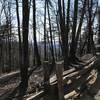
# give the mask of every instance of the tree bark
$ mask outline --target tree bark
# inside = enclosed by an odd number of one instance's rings
[[[67,40],[68,38],[67,38],[67,35],[65,30],[65,19],[64,19],[65,17],[64,17],[64,14],[63,14],[64,12],[61,11],[64,10],[62,8],[64,8],[64,7],[62,7],[62,6],[65,6],[63,5],[61,6],[61,1],[60,0],[58,0],[58,12],[59,12],[59,17],[60,17],[60,31],[61,31],[61,40],[62,40],[62,54],[63,54],[63,58],[64,58],[64,69],[69,69],[67,65],[68,65],[68,43],[67,43]],[[64,1],[63,1],[64,2]],[[64,3],[63,3],[64,4]]]
[[[41,64],[40,55],[39,54],[37,42],[36,33],[36,5],[35,0],[33,0],[33,30],[34,42],[34,54],[36,55],[34,55],[36,58],[37,66],[39,67]]]
[[[23,100],[23,96],[25,93],[27,89],[28,85],[28,69],[29,65],[28,50],[28,37],[29,23],[29,7],[28,0],[22,0],[22,6],[23,14],[22,27],[23,41],[23,67],[22,65],[20,69],[21,73],[21,77],[20,92],[21,98],[19,99]]]
[[[72,61],[75,57],[75,40],[76,32],[77,22],[78,8],[78,0],[75,0],[74,3],[74,13],[73,20],[72,33],[72,41],[70,47],[70,58]]]
[[[50,16],[49,5],[47,1],[47,8],[48,12],[49,24],[50,34],[50,38],[51,42],[50,40],[51,44],[51,48],[52,60],[52,67],[56,66],[55,65],[55,59],[54,54],[53,41],[52,34],[51,25],[51,21]]]
[[[22,64],[22,47],[21,42],[22,44],[21,40],[21,36],[20,27],[20,22],[19,13],[19,9],[18,0],[16,0],[16,10],[17,20],[18,28],[18,32],[19,44],[19,65],[21,68]]]
[[[81,15],[80,22],[78,26],[77,32],[75,40],[75,54],[76,52],[77,46],[78,44],[79,36],[81,32],[81,28],[83,23],[85,11],[86,11],[86,1],[88,0],[84,0],[84,2]]]

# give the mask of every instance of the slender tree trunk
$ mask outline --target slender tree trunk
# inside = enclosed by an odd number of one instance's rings
[[[47,0],[45,0],[45,4],[44,11],[44,61],[48,60],[47,59],[46,48],[46,8]]]
[[[55,66],[55,60],[54,55],[53,42],[52,33],[51,26],[51,22],[50,15],[48,1],[47,4],[47,8],[48,12],[49,24],[50,34],[50,38],[51,42],[50,40],[51,44],[51,49],[52,59],[52,63],[53,65],[51,66]]]
[[[75,40],[75,54],[76,52],[77,46],[78,44],[79,36],[81,32],[81,28],[83,23],[85,11],[86,11],[86,1],[88,0],[84,0],[84,2],[81,15],[80,22],[78,26],[77,32]]]
[[[99,29],[98,36],[98,43],[100,46],[100,6],[98,9],[99,13],[98,18]],[[99,52],[100,52],[100,51],[99,50]]]
[[[36,35],[36,5],[35,0],[33,0],[33,30],[34,42],[34,51],[35,55],[34,55],[36,58],[37,66],[40,66],[41,64],[40,55],[39,54],[37,42]]]
[[[11,21],[11,5],[9,1],[8,3],[8,14],[9,12],[8,19],[8,42],[9,48],[8,46],[9,56],[9,68],[7,68],[7,71],[10,72],[11,70],[12,65],[11,60],[12,55],[11,57],[12,53],[11,55],[11,38],[12,30],[11,26],[12,28]]]
[[[94,49],[95,50],[93,38],[92,24],[92,12],[93,0],[88,0],[88,12],[89,16],[88,25],[88,36],[87,49],[87,53],[93,53],[91,52],[95,53]]]
[[[74,14],[73,21],[72,34],[72,40],[70,48],[70,54],[71,58],[75,57],[75,50],[74,52],[75,44],[75,40],[76,30],[77,24],[77,20],[78,6],[78,0],[75,0],[74,3]]]
[[[77,22],[78,8],[78,0],[74,0],[74,13],[73,20],[72,33],[72,41],[70,47],[70,61],[72,61],[76,58],[75,53],[75,40],[76,32]]]
[[[19,10],[18,0],[16,0],[16,10],[17,20],[18,28],[18,32],[19,44],[19,65],[21,68],[22,64],[22,51],[21,38],[20,25]]]
[[[70,0],[68,0],[67,7],[67,15],[66,22],[67,20],[66,25],[66,29],[68,35],[70,29],[69,28],[70,16]]]
[[[67,35],[65,29],[65,18],[64,20],[65,16],[64,18],[64,12],[62,8],[63,8],[65,7],[61,7],[64,6],[64,5],[61,6],[61,1],[62,0],[58,0],[58,9],[60,20],[60,24],[61,36],[62,44],[62,48],[63,52],[62,50],[64,61],[64,69],[68,69],[68,65],[67,67],[68,63],[68,49],[67,38],[68,40]],[[62,13],[62,11],[63,11],[63,12]],[[63,3],[64,4],[63,2],[62,5]]]
[[[56,38],[55,40],[56,36],[55,34],[54,37],[54,45],[55,55],[55,59],[56,61],[58,57],[57,52],[58,52],[56,48],[57,43],[56,42]]]
[[[3,43],[1,39],[1,36],[0,39],[0,67],[1,65],[0,70],[0,75],[2,71],[2,70],[3,66],[2,68],[3,64],[3,44],[1,43]]]
[[[66,38],[68,48],[67,52],[68,52],[67,56],[68,55],[69,58],[69,50],[68,40],[68,36],[70,29],[69,25],[70,21],[70,0],[68,0],[67,5],[67,12],[66,25],[66,32],[67,36],[66,34],[67,38],[66,36],[67,40]],[[69,66],[69,62],[68,60],[68,64]]]
[[[59,44],[59,48],[58,59],[62,58],[61,57],[61,52],[63,49],[62,50],[62,45],[60,36],[61,34],[60,35],[60,30],[58,21],[59,19],[58,20],[58,15],[56,15],[56,19],[57,27],[59,34],[58,32]]]

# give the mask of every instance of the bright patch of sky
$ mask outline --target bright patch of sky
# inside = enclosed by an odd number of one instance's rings
[[[37,29],[37,40],[40,41],[38,40],[43,39],[44,27],[43,29],[44,19],[44,0],[36,0],[36,15]],[[15,0],[9,0],[11,2],[12,1],[12,6],[11,4],[12,9],[11,7],[12,11],[11,9],[12,13],[12,21],[13,27],[16,33],[17,31],[17,26],[16,13],[16,9]],[[53,22],[56,27],[55,16],[55,12],[54,12],[57,8],[57,0],[51,0],[52,4],[52,7],[50,7],[50,12],[51,16],[52,20],[51,18],[52,24]],[[30,25],[30,27],[29,27],[30,29],[29,34],[30,32],[29,36],[29,40],[33,40],[32,32],[33,34],[32,27],[32,6],[31,4],[30,13],[30,23],[29,21]],[[20,1],[19,6],[19,12],[21,25],[22,27],[22,5],[21,1],[23,0],[18,0]],[[71,0],[71,8],[70,6],[71,10],[71,13],[70,13],[72,17],[73,15],[74,1],[75,0]],[[5,20],[4,13],[3,11],[1,18],[2,20],[2,22],[3,24]],[[65,6],[67,10],[67,4],[66,6],[67,0],[65,0]],[[2,7],[1,3],[0,2],[0,12]],[[47,22],[47,28],[49,28],[48,24],[48,20]],[[99,2],[99,7],[100,5],[100,0],[98,0]],[[0,0],[2,1],[4,0]],[[48,17],[46,18],[48,19]]]

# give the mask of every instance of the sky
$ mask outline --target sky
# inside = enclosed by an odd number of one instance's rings
[[[37,18],[36,16],[37,20],[37,27],[38,31],[37,32],[39,33],[39,30],[41,34],[40,34],[41,35],[37,34],[37,40],[39,41],[40,38],[43,38],[43,26],[44,16],[43,18],[44,12],[44,1],[42,0],[36,0],[36,7],[37,13],[36,14]],[[17,26],[16,13],[16,7],[13,3],[12,6],[12,16],[14,28],[15,31],[17,31]],[[32,13],[30,13],[30,23],[29,21],[30,25],[30,30],[29,39],[31,39],[32,41],[33,38],[31,34],[32,34]],[[23,4],[19,3],[19,7],[20,21],[22,25],[22,5]],[[73,8],[74,4],[74,0],[71,0],[71,8]],[[2,15],[1,19],[4,19],[5,21],[5,17]],[[99,2],[99,7],[100,5],[100,0],[98,0]],[[52,0],[55,1],[56,3],[56,0]],[[31,11],[29,12],[32,12],[32,8]],[[13,0],[12,0],[13,2],[15,1]],[[55,6],[54,3],[53,5]],[[0,7],[1,9],[1,4]],[[47,26],[48,28],[48,25]]]

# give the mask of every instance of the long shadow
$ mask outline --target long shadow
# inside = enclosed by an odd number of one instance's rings
[[[14,97],[15,99],[15,97],[19,90],[19,86],[17,86],[14,90],[10,91],[7,93],[5,93],[1,95],[0,100],[12,100]]]
[[[98,73],[96,81],[93,85],[91,85],[91,87],[89,89],[86,89],[85,92],[80,95],[79,97],[75,98],[75,100],[100,100],[100,92],[99,92],[100,91],[100,73]],[[98,93],[99,93],[99,94]]]
[[[11,99],[19,100],[23,100],[23,98],[26,92],[26,89],[23,89],[21,87],[21,82],[14,90],[5,92],[5,93],[0,96],[0,100],[13,100]],[[23,93],[22,95],[21,90],[22,89]]]
[[[94,99],[95,100],[97,99],[95,98],[99,98],[98,100],[100,100],[100,94],[99,92],[99,95],[97,95],[100,90],[100,73],[98,73],[96,82],[92,85],[89,92],[91,93],[89,93],[91,97],[92,96]]]
[[[16,99],[16,100],[23,100],[24,95],[26,94],[27,88],[26,87],[24,89],[20,81],[19,85],[15,88],[13,90],[6,90],[7,91],[0,95],[0,100],[12,100],[12,99]],[[10,81],[11,79],[7,80],[4,83],[2,83],[3,84],[7,85],[8,81]],[[30,77],[30,76],[35,69],[32,70],[32,72],[30,71],[30,73],[28,77]],[[0,84],[1,84],[1,83]]]

